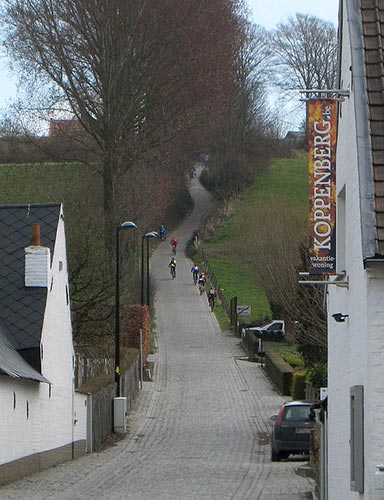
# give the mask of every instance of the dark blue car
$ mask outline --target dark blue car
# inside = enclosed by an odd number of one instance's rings
[[[279,461],[287,458],[291,454],[309,454],[310,447],[311,431],[316,423],[310,416],[312,403],[300,401],[293,401],[283,405],[278,415],[274,415],[271,417],[274,422],[272,431],[271,440],[272,453],[271,454],[272,461]]]

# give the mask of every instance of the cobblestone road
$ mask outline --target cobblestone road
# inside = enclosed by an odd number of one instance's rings
[[[229,333],[221,332],[204,296],[200,296],[192,280],[191,269],[192,263],[184,256],[183,247],[209,206],[209,197],[200,187],[198,180],[193,179],[191,189],[197,204],[195,210],[176,233],[181,242],[177,257],[177,279],[170,280],[168,265],[171,255],[169,241],[162,242],[151,260],[151,268],[156,280],[156,324],[158,351],[151,358],[154,363],[154,382],[146,382],[129,419],[129,432],[126,438],[107,450],[81,458],[0,488],[0,500],[74,500],[99,499],[118,500],[122,499],[143,500],[251,500],[298,500],[306,498],[313,487],[313,482],[294,473],[300,462],[289,461],[278,463],[271,463],[269,445],[270,415],[276,412],[283,399],[275,392],[258,364],[246,361],[238,339]]]

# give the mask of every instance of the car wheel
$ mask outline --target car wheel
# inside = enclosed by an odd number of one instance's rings
[[[271,458],[272,462],[277,462],[281,460],[281,453],[274,450],[274,448],[272,448],[271,454]]]

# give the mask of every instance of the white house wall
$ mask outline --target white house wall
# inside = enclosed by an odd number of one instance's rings
[[[88,445],[88,441],[86,444],[87,447],[85,451],[84,447],[87,434],[87,414],[88,410],[87,405],[87,397],[83,394],[75,392],[74,397],[74,411],[73,442],[80,444],[80,448],[79,453],[83,453],[86,451],[90,451]]]
[[[384,463],[384,438],[383,433],[377,433],[377,429],[382,423],[382,417],[384,409],[384,388],[383,384],[384,362],[384,316],[383,312],[384,296],[384,270],[376,269],[368,271],[368,292],[367,329],[368,333],[367,352],[368,359],[367,364],[368,376],[365,388],[365,403],[364,408],[365,430],[365,474],[366,494],[364,498],[378,500],[384,498],[384,490],[375,490],[374,477],[377,465]]]
[[[49,380],[50,384],[29,382],[22,380],[16,380],[6,376],[0,376],[0,420],[2,424],[0,428],[0,465],[19,459],[51,450],[64,450],[57,452],[57,460],[72,458],[72,444],[74,440],[85,452],[86,432],[86,396],[74,392],[74,359],[68,285],[67,261],[65,244],[64,223],[60,217],[53,256],[50,285],[47,292],[47,299],[41,339],[42,361],[42,374]],[[0,480],[2,473],[0,468]]]
[[[36,429],[40,429],[41,416],[40,409],[40,400],[45,398],[48,399],[48,385],[43,386],[38,383],[11,379],[7,376],[0,376],[0,421],[3,423],[0,427],[0,464],[6,463],[29,454],[35,453],[39,451],[39,444],[35,441]],[[29,412],[26,411],[29,406]]]
[[[350,95],[340,106],[336,165],[338,194],[342,195],[337,204],[337,238],[345,237],[345,242],[338,242],[337,249],[345,249],[344,255],[336,255],[340,263],[339,271],[345,270],[349,281],[349,289],[332,286],[328,287],[328,436],[328,499],[333,500],[365,499],[373,500],[384,499],[384,491],[376,490],[374,486],[375,465],[384,461],[384,436],[380,431],[384,404],[383,378],[384,328],[383,314],[384,292],[382,277],[370,278],[363,264],[361,208],[358,163],[360,168],[368,168],[361,152],[361,145],[367,143],[367,137],[363,137],[355,112],[364,102],[365,96],[356,90],[357,71],[355,59],[351,56],[348,21],[357,4],[354,0],[344,0],[342,33],[341,88],[350,91]],[[364,392],[364,494],[350,490],[350,388],[356,385],[363,385]],[[334,313],[348,314],[345,323],[336,323],[332,317]],[[341,212],[345,213],[344,221]],[[344,202],[345,208],[340,210]]]

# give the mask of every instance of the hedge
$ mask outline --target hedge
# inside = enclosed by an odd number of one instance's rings
[[[305,398],[306,380],[306,374],[303,370],[302,372],[297,372],[293,374],[292,384],[291,391],[291,395],[294,400],[304,400]]]
[[[291,390],[293,374],[294,370],[279,354],[275,353],[266,353],[265,358],[265,366],[264,368],[268,376],[272,382],[278,390],[282,395],[291,395]]]

